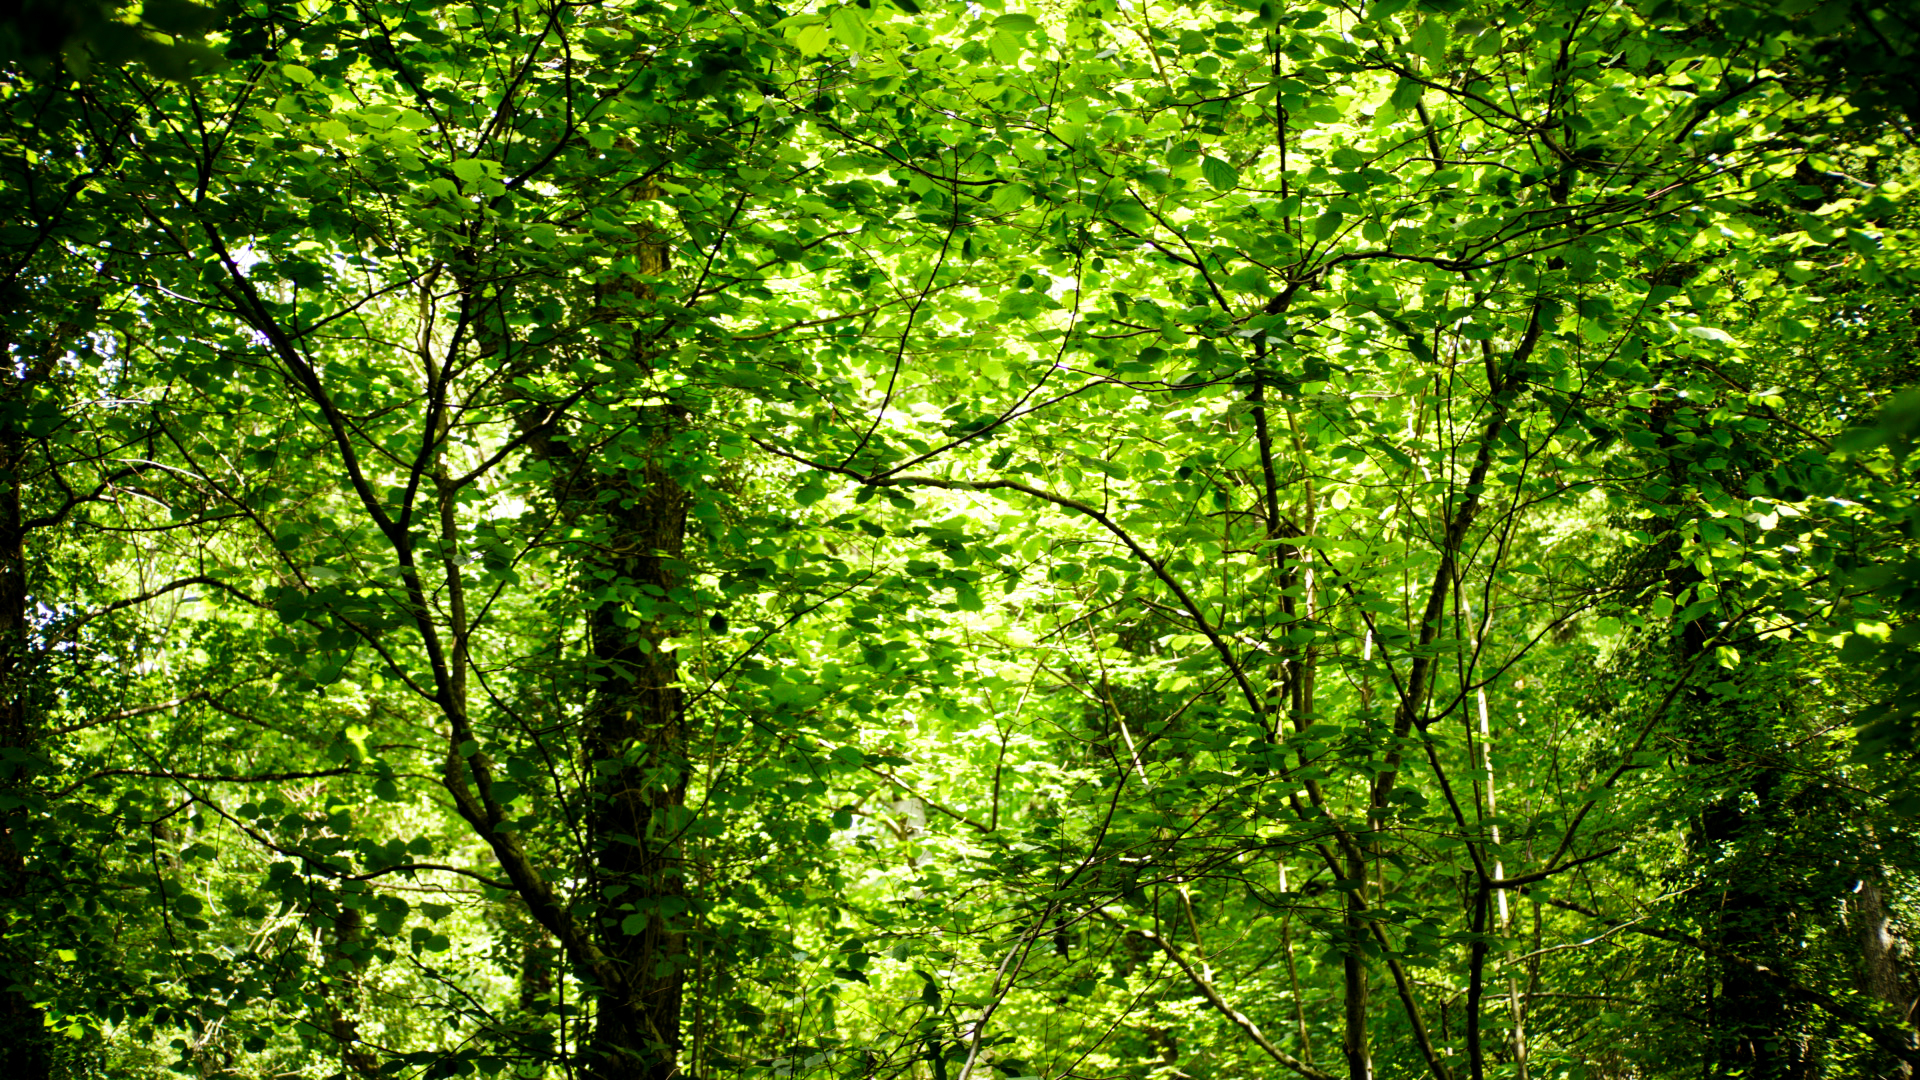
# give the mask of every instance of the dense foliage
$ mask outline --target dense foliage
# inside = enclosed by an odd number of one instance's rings
[[[1920,425],[1912,60],[1920,32],[1899,4],[1346,2],[764,5],[759,2],[30,4],[0,22],[0,343],[0,1061],[9,1077],[1010,1077],[1908,1077],[1920,1059],[1910,922],[1920,891],[1911,773],[1920,721]]]

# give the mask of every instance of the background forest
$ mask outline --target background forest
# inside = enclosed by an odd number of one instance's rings
[[[1900,0],[1220,0],[976,0],[739,1],[27,0],[0,10],[0,1066],[9,1078],[1006,1078],[1898,1078],[1917,1066],[1920,585],[1920,282],[1920,19]]]

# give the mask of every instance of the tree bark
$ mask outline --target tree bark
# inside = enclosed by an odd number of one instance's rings
[[[602,603],[590,615],[591,645],[598,683],[588,717],[595,781],[590,822],[597,887],[603,902],[599,923],[601,948],[622,970],[625,986],[603,989],[592,1042],[593,1074],[603,1080],[667,1080],[676,1070],[684,967],[686,890],[677,836],[688,783],[685,711],[674,653],[662,650],[665,617],[637,625],[624,603]],[[620,492],[624,507],[608,512],[611,546],[620,553],[594,565],[591,572],[630,586],[653,586],[670,595],[678,583],[670,563],[683,555],[687,497],[657,466],[649,466],[632,487]]]
[[[1890,1005],[1908,1030],[1900,1033],[1908,1048],[1920,1051],[1920,1042],[1910,1030],[1916,1003],[1905,974],[1907,947],[1894,930],[1892,914],[1887,907],[1883,883],[1876,872],[1862,879],[1853,906],[1861,952],[1861,988],[1868,994]],[[1913,1076],[1913,1068],[1905,1062],[1894,1062],[1892,1075],[1904,1078]]]
[[[362,973],[366,963],[362,912],[342,904],[333,918],[331,938],[327,952],[335,981],[324,985],[325,1004],[329,1029],[339,1048],[342,1076],[377,1077],[379,1061],[360,1040],[357,1016]]]
[[[1369,923],[1358,894],[1360,889],[1356,888],[1346,894],[1346,908],[1344,922],[1343,985],[1343,1052],[1347,1065],[1349,1080],[1372,1080],[1371,1053],[1368,1025],[1369,987],[1363,939],[1369,932]],[[1365,866],[1351,864],[1348,871],[1363,883]]]
[[[1783,932],[1793,912],[1755,871],[1757,856],[1782,813],[1778,773],[1769,765],[1748,763],[1765,757],[1766,721],[1744,706],[1732,706],[1696,681],[1684,692],[1683,732],[1693,743],[1687,754],[1690,766],[1720,773],[1726,792],[1702,810],[1689,839],[1692,857],[1704,868],[1702,883],[1693,896],[1705,940],[1724,953],[1750,958],[1769,969],[1791,974],[1791,935]],[[1707,1070],[1759,1080],[1810,1080],[1816,1070],[1804,1040],[1806,1009],[1754,966],[1719,959],[1716,974],[1719,985],[1706,1030]],[[1708,612],[1680,625],[1672,658],[1681,671],[1712,661],[1707,654],[1718,642]],[[1707,577],[1676,547],[1661,586],[1675,608],[1684,612]],[[1685,479],[1675,406],[1665,404],[1655,411],[1654,426],[1671,481]],[[1668,527],[1685,526],[1686,512],[1676,508]]]
[[[662,646],[684,614],[675,600],[687,532],[688,494],[672,473],[672,443],[684,427],[684,413],[673,405],[622,405],[617,389],[610,404],[632,413],[632,426],[609,436],[624,454],[579,454],[561,440],[544,439],[532,444],[553,465],[556,509],[588,533],[591,545],[582,561],[583,587],[594,599],[587,610],[591,692],[583,731],[590,770],[588,826],[596,943],[617,974],[617,985],[600,985],[586,1069],[593,1080],[665,1080],[678,1074],[688,903],[679,840],[689,776],[686,715],[675,654]],[[601,289],[596,318],[629,326],[654,298],[648,279],[667,272],[665,239],[656,236],[634,246],[638,276]],[[627,360],[650,369],[654,350],[643,330],[629,334]],[[642,202],[659,197],[651,183],[636,193]]]
[[[27,467],[28,441],[25,425],[36,382],[43,376],[57,348],[76,328],[62,323],[31,365],[0,374],[0,396],[0,756],[0,792],[25,796],[30,785],[30,758],[36,739],[32,709],[32,651],[29,600],[27,522],[23,507],[23,475]],[[23,803],[15,800],[0,816],[0,1073],[16,1080],[42,1080],[52,1074],[51,1040],[46,1031],[43,1012],[33,1001],[27,986],[37,963],[8,925],[27,897],[30,817]],[[14,343],[0,330],[0,355],[15,363]]]
[[[1696,896],[1703,936],[1726,954],[1757,960],[1757,965],[1721,959],[1707,1046],[1716,1070],[1760,1080],[1812,1080],[1820,1070],[1808,1042],[1808,1011],[1804,1003],[1785,991],[1769,971],[1793,977],[1795,945],[1790,927],[1796,911],[1764,871],[1769,840],[1791,811],[1782,805],[1779,774],[1770,766],[1736,764],[1753,750],[1741,742],[1757,737],[1741,729],[1758,719],[1733,713],[1709,691],[1691,692],[1691,729],[1699,744],[1689,755],[1690,764],[1726,770],[1729,791],[1704,809],[1692,835],[1693,856],[1710,868]],[[1680,662],[1691,663],[1708,647],[1709,635],[1702,620],[1683,627]]]

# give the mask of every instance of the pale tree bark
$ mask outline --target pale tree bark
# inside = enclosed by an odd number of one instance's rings
[[[1863,878],[1851,906],[1861,951],[1860,974],[1862,990],[1892,1007],[1904,1029],[1901,1033],[1909,1049],[1920,1050],[1920,1039],[1916,1039],[1912,1026],[1916,1002],[1908,973],[1909,947],[1896,931],[1893,914],[1887,906],[1884,881],[1875,873]],[[1907,1062],[1895,1062],[1893,1075],[1911,1078],[1914,1069]]]
[[[1498,821],[1498,793],[1496,769],[1492,755],[1493,737],[1489,697],[1483,683],[1476,690],[1478,722],[1478,741],[1486,814],[1497,819],[1489,825],[1489,852],[1492,858],[1494,876],[1499,880],[1507,876],[1501,851],[1502,839]],[[1518,1080],[1529,1080],[1524,1004],[1515,975],[1507,975],[1508,998],[1511,1017],[1512,1051]],[[1478,656],[1492,614],[1483,610],[1476,625],[1471,604],[1458,589],[1464,623],[1470,627],[1472,654]],[[1512,921],[1507,891],[1495,889],[1494,898],[1497,904],[1497,924],[1502,934],[1512,931]],[[1483,1066],[1477,1058],[1472,1064],[1475,1074],[1479,1074]]]

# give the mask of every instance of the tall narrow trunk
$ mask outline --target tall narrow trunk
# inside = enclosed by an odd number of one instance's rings
[[[665,1080],[678,1074],[680,1023],[686,961],[687,891],[679,841],[689,776],[686,718],[675,654],[662,646],[684,614],[675,601],[687,533],[688,497],[671,470],[672,443],[684,427],[684,412],[672,405],[631,406],[636,424],[611,440],[621,452],[575,463],[574,476],[588,481],[567,494],[586,524],[597,528],[594,553],[585,560],[586,588],[598,598],[588,616],[595,689],[586,720],[593,775],[589,818],[600,947],[622,972],[622,986],[602,989],[589,1053],[594,1080]],[[653,236],[634,246],[637,277],[605,288],[599,306],[602,318],[626,324],[642,317],[654,296],[649,280],[669,270],[665,237]],[[655,346],[642,328],[632,331],[628,359],[646,370],[656,361]],[[647,183],[636,194],[643,202],[659,198],[659,189]]]
[[[1286,960],[1296,1029],[1301,1048],[1300,1058],[1310,1065],[1315,1065],[1304,1007],[1291,932],[1291,912],[1282,919],[1282,942]],[[1282,878],[1281,893],[1286,893],[1285,868],[1283,863],[1281,869]]]
[[[342,1076],[370,1078],[378,1075],[379,1059],[361,1042],[357,1015],[360,1005],[361,977],[366,963],[363,916],[359,910],[342,905],[333,919],[331,938],[327,952],[333,976],[323,992],[329,1028],[338,1046]]]
[[[1720,964],[1720,987],[1714,1010],[1713,1050],[1722,1073],[1764,1080],[1801,1080],[1815,1075],[1799,1030],[1804,1024],[1803,1009],[1785,994],[1782,981],[1769,974],[1790,968],[1775,957],[1782,951],[1781,930],[1785,915],[1773,897],[1750,886],[1738,873],[1726,873],[1703,894],[1703,902],[1712,904],[1708,937],[1728,955],[1759,959],[1766,966],[1758,971],[1749,965],[1722,960]],[[1704,842],[1702,856],[1753,840],[1750,834],[1761,829],[1773,799],[1770,778],[1763,772],[1747,790],[1758,797],[1758,812],[1742,806],[1739,793],[1719,800],[1704,816],[1700,837]]]
[[[1478,724],[1477,742],[1479,767],[1476,785],[1480,789],[1486,816],[1495,820],[1487,822],[1487,851],[1492,863],[1494,879],[1506,879],[1506,869],[1501,851],[1502,839],[1498,820],[1498,779],[1492,751],[1493,735],[1489,697],[1484,683],[1476,691]],[[1468,1014],[1469,1070],[1476,1080],[1484,1074],[1485,1058],[1480,1031],[1481,1009],[1485,1000],[1484,966],[1488,943],[1478,936],[1472,948]],[[1503,935],[1511,930],[1511,912],[1506,891],[1492,889],[1483,881],[1478,906],[1471,916],[1476,924],[1476,936],[1496,930]],[[1511,1044],[1517,1080],[1528,1080],[1523,1003],[1514,977],[1507,977],[1509,1011],[1511,1019]],[[1473,656],[1480,655],[1486,629],[1490,626],[1491,614],[1483,611],[1476,623],[1472,607],[1461,589],[1455,587],[1463,627],[1467,627]],[[1490,926],[1485,908],[1489,895],[1497,907],[1497,916]]]
[[[0,792],[29,786],[28,764],[17,755],[32,750],[34,737],[31,708],[27,541],[22,492],[27,442],[23,426],[36,368],[20,373],[8,370],[0,378],[0,516],[0,753],[15,752],[0,762]],[[0,815],[0,973],[0,1051],[0,1073],[14,1080],[40,1080],[51,1075],[51,1054],[42,1013],[27,993],[9,987],[30,982],[34,962],[8,924],[27,894],[27,829],[32,825],[22,802],[12,800]],[[12,345],[0,334],[0,355],[15,363]]]
[[[684,965],[686,890],[677,840],[688,781],[685,715],[674,654],[662,649],[667,615],[637,621],[626,603],[606,602],[591,612],[591,644],[599,681],[588,719],[596,777],[591,818],[597,891],[604,901],[599,930],[602,950],[622,968],[625,985],[601,1000],[593,1037],[593,1068],[599,1080],[665,1080],[676,1072]],[[620,493],[625,507],[610,512],[609,547],[621,553],[594,564],[591,571],[627,591],[652,586],[669,595],[678,583],[669,563],[683,554],[687,503],[681,488],[656,467],[648,467],[635,485]]]
[[[1727,853],[1761,849],[1782,813],[1779,774],[1770,767],[1735,764],[1742,756],[1754,756],[1741,727],[1753,719],[1731,712],[1710,691],[1692,691],[1688,696],[1697,745],[1689,755],[1689,764],[1723,771],[1728,792],[1704,809],[1692,836],[1693,857],[1714,868],[1697,893],[1706,937],[1726,955],[1751,958],[1765,965],[1762,969],[1724,960],[1718,962],[1718,990],[1711,1014],[1707,1048],[1717,1075],[1736,1075],[1757,1080],[1809,1080],[1819,1072],[1807,1045],[1805,1006],[1788,995],[1775,972],[1791,972],[1793,908],[1754,870],[1759,854],[1729,859]],[[1681,629],[1679,661],[1695,663],[1710,645],[1705,621],[1695,620]],[[1699,580],[1689,565],[1669,580],[1672,592],[1689,577]]]
[[[1350,1080],[1372,1080],[1371,1054],[1368,1024],[1369,990],[1364,940],[1369,933],[1369,927],[1357,888],[1347,893],[1344,927],[1343,984],[1344,1023],[1343,1050]],[[1353,879],[1364,881],[1365,866],[1351,865],[1348,872]]]
[[[1703,1069],[1710,1074],[1765,1080],[1809,1080],[1818,1070],[1807,1051],[1805,1006],[1788,995],[1774,973],[1789,973],[1794,939],[1792,903],[1765,876],[1767,842],[1782,814],[1779,771],[1764,763],[1771,753],[1768,719],[1744,698],[1730,699],[1712,690],[1712,651],[1720,642],[1712,610],[1678,625],[1671,656],[1676,676],[1689,681],[1681,696],[1680,733],[1690,741],[1687,764],[1714,778],[1724,793],[1701,810],[1688,839],[1691,857],[1703,871],[1698,885],[1682,903],[1693,905],[1705,938],[1724,955],[1759,960],[1763,968],[1717,959],[1717,990],[1706,1022]],[[1683,429],[1682,405],[1667,403],[1656,408],[1651,419],[1672,491],[1686,490],[1688,468],[1676,430]],[[1684,613],[1710,582],[1678,539],[1660,585],[1676,609]],[[1682,537],[1692,511],[1675,506],[1665,525]],[[1725,677],[1735,681],[1764,666],[1751,652],[1739,672]]]
[[[689,614],[681,609],[679,567],[687,537],[689,495],[674,473],[674,445],[687,426],[685,412],[673,404],[637,404],[630,398],[646,380],[601,383],[587,392],[609,419],[572,428],[537,405],[521,410],[517,420],[529,451],[549,465],[555,513],[583,538],[578,561],[588,643],[588,694],[579,750],[588,767],[586,823],[589,849],[584,855],[593,942],[609,965],[582,975],[595,1004],[584,1065],[589,1080],[665,1080],[680,1074],[680,1020],[687,962],[688,897],[680,842],[689,779],[688,726],[676,657],[664,644]],[[658,345],[644,326],[655,294],[648,281],[668,271],[666,238],[653,235],[633,245],[635,276],[595,285],[594,320],[629,328],[618,361],[648,371],[658,360]],[[504,317],[475,318],[484,353],[497,352],[509,333]],[[634,193],[642,202],[658,198],[659,188],[647,183]],[[469,288],[477,303],[505,304]]]
[[[1485,963],[1488,951],[1490,895],[1492,891],[1483,880],[1475,889],[1471,907],[1471,924],[1472,940],[1469,950],[1469,976],[1465,1009],[1465,1023],[1468,1063],[1470,1080],[1485,1080],[1485,1054],[1481,1033],[1485,983]]]

